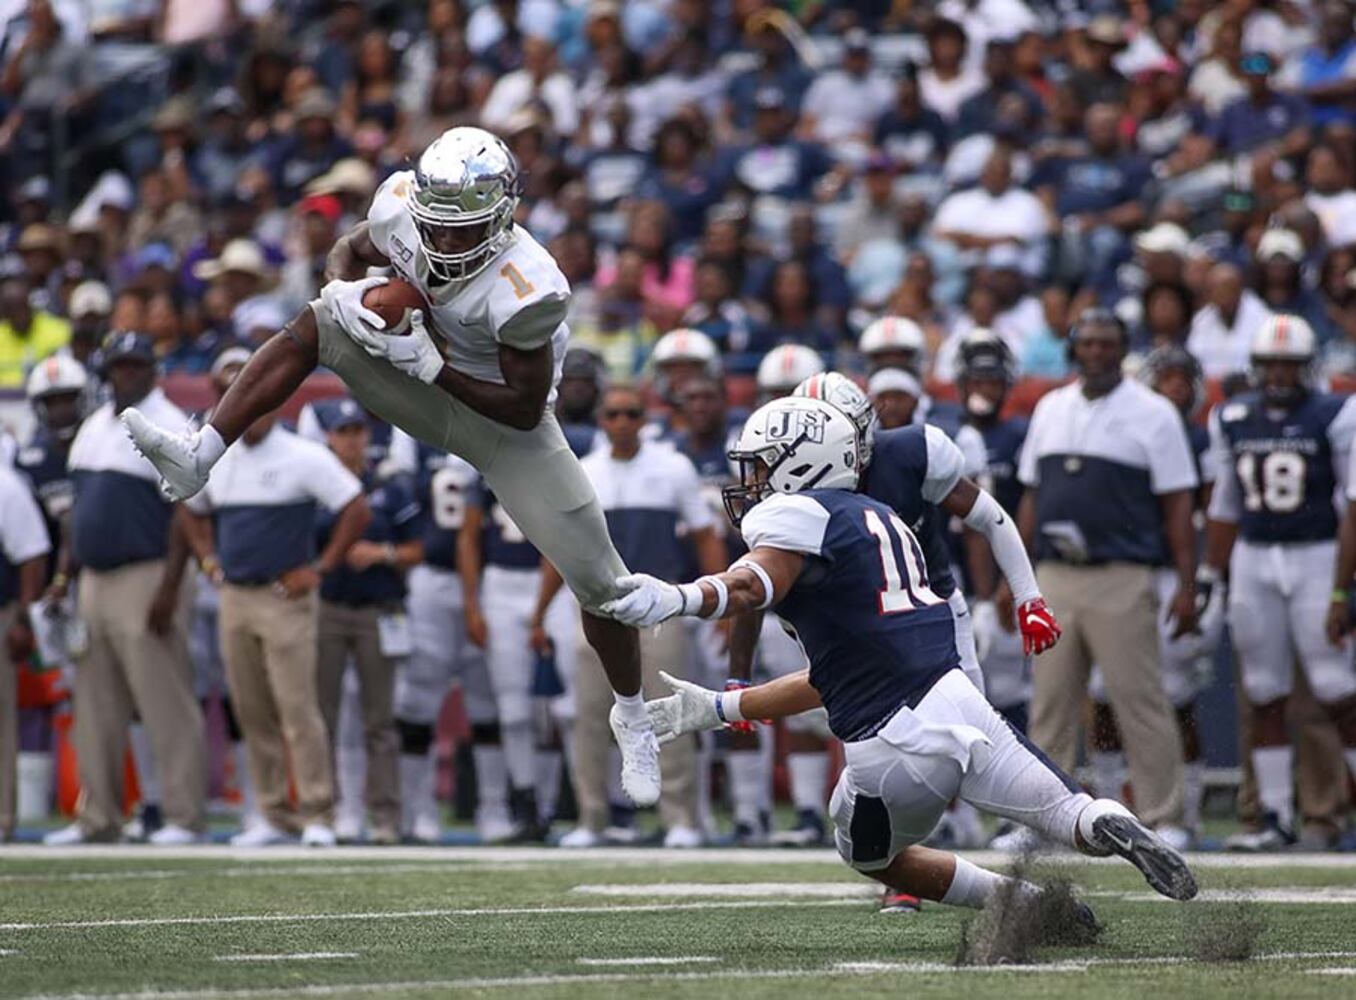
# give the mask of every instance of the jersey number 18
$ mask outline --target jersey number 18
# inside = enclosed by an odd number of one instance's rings
[[[864,513],[866,529],[878,542],[884,585],[878,595],[880,613],[887,615],[898,614],[941,603],[944,601],[930,589],[922,553],[912,532],[896,514],[890,513],[887,524],[876,511],[868,509]],[[895,550],[896,540],[903,557],[902,569]]]
[[[1236,465],[1245,508],[1252,512],[1264,510],[1281,514],[1293,512],[1301,506],[1305,496],[1306,461],[1303,455],[1289,451],[1269,452],[1261,457],[1252,452],[1245,452],[1238,457]]]

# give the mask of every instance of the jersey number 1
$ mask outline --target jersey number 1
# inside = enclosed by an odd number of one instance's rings
[[[507,263],[499,269],[499,274],[510,282],[515,295],[520,300],[525,298],[535,290],[534,285],[524,277],[519,269],[513,263]]]
[[[881,614],[897,614],[940,603],[942,599],[932,592],[927,580],[923,558],[912,533],[897,515],[890,513],[888,526],[874,510],[867,509],[864,513],[867,530],[878,542],[884,580],[884,586],[879,593],[879,606]],[[904,560],[903,573],[896,557],[891,528],[899,541]]]

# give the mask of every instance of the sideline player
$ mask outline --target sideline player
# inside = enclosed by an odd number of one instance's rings
[[[1247,698],[1254,711],[1252,758],[1263,816],[1263,829],[1230,837],[1228,847],[1241,850],[1273,850],[1294,843],[1293,750],[1285,718],[1296,654],[1318,702],[1327,709],[1341,735],[1348,767],[1356,772],[1356,674],[1349,651],[1329,642],[1324,628],[1340,633],[1328,620],[1337,553],[1336,491],[1345,483],[1348,455],[1356,429],[1356,399],[1315,390],[1310,383],[1317,342],[1311,327],[1300,317],[1282,314],[1269,317],[1253,336],[1250,356],[1257,389],[1225,402],[1212,414],[1211,435],[1219,474],[1210,504],[1205,561],[1211,575],[1229,580],[1228,618]],[[1337,575],[1336,592],[1345,592],[1352,575]]]
[[[134,441],[160,472],[168,495],[183,499],[200,491],[223,453],[255,419],[281,406],[319,364],[336,371],[365,408],[424,442],[458,455],[474,465],[529,540],[557,567],[581,602],[585,636],[597,651],[621,708],[611,726],[623,757],[622,787],[638,805],[652,804],[660,796],[658,751],[640,692],[640,653],[636,632],[599,613],[625,568],[608,538],[605,519],[587,477],[569,448],[551,409],[569,331],[564,322],[570,294],[568,283],[547,252],[512,221],[521,191],[518,165],[503,141],[481,129],[457,126],[426,148],[413,170],[396,172],[378,189],[367,219],[337,241],[328,258],[322,294],[255,353],[202,430],[177,435],[156,426],[133,408],[121,418]],[[406,335],[386,335],[381,318],[361,304],[364,293],[387,279],[366,276],[370,267],[390,267],[417,288],[429,304],[428,316],[417,309]]]
[[[717,692],[669,679],[675,695],[650,703],[651,718],[665,739],[746,719],[777,718],[823,704],[834,732],[845,743],[846,763],[830,804],[839,854],[852,868],[897,890],[953,905],[980,907],[1005,886],[1026,897],[1041,891],[946,853],[918,846],[956,795],[988,811],[1037,827],[1053,840],[1091,854],[1117,854],[1138,867],[1154,890],[1176,900],[1196,895],[1195,879],[1180,856],[1115,801],[1093,800],[1031,748],[993,709],[960,670],[950,609],[931,588],[919,544],[905,523],[888,507],[858,493],[859,432],[841,411],[819,400],[791,398],[766,405],[752,415],[731,458],[739,463],[742,481],[725,492],[727,508],[751,551],[724,572],[679,586],[640,574],[617,580],[622,595],[605,606],[621,620],[646,628],[680,615],[713,619],[773,606],[796,632],[810,659],[809,670],[741,691]]]

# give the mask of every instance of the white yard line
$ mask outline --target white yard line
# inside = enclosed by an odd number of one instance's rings
[[[592,967],[621,966],[665,966],[685,964],[697,964],[718,963],[723,960],[717,956],[633,956],[627,957],[576,958],[576,963],[583,966]]]
[[[25,1000],[206,1000],[215,996],[228,1000],[264,1000],[275,997],[323,997],[341,994],[388,994],[404,990],[443,991],[652,981],[662,977],[663,981],[784,980],[833,975],[875,975],[900,972],[958,974],[1007,974],[1013,972],[1085,972],[1089,966],[1181,963],[1193,961],[1184,956],[1143,959],[1094,959],[1046,964],[964,967],[935,962],[873,963],[844,963],[819,968],[752,970],[561,974],[413,981],[400,981],[242,989],[208,989],[87,994],[83,993],[33,995]],[[1253,961],[1264,961],[1356,957],[1352,952],[1272,953],[1255,957]]]
[[[646,848],[567,849],[546,847],[340,847],[324,849],[284,846],[249,850],[220,845],[197,845],[179,848],[160,848],[143,845],[91,845],[61,848],[26,844],[0,846],[0,865],[6,860],[224,860],[254,864],[278,861],[327,863],[344,862],[385,862],[542,863],[554,865],[579,861],[609,866],[624,864],[752,864],[823,863],[842,864],[832,849],[778,849],[714,848],[686,851]],[[1288,868],[1305,869],[1356,869],[1356,853],[1264,854],[1193,853],[1186,856],[1196,868],[1259,869]],[[1089,858],[1069,851],[1038,855],[1039,862],[1104,865],[1125,864],[1116,858]],[[959,853],[978,865],[1001,866],[1015,862],[1015,855],[992,851],[964,851]]]
[[[1356,976],[1356,967],[1331,967],[1319,969],[1306,970],[1308,974],[1315,975],[1338,976]]]
[[[375,911],[297,914],[239,914],[235,915],[135,918],[118,918],[102,920],[19,923],[0,923],[0,931],[19,931],[140,927],[323,922],[493,916],[579,916],[634,913],[827,906],[860,905],[858,900],[749,901],[735,901],[600,906],[499,908],[495,907],[430,909],[391,912]]]
[[[220,869],[209,866],[173,869],[135,869],[104,872],[53,872],[0,874],[0,883],[98,882],[128,880],[161,880],[185,878],[240,878],[290,876],[330,877],[335,876],[448,872],[470,869],[498,872],[534,870],[538,865],[523,863],[488,862],[482,865],[443,862],[333,865],[318,863],[310,865],[281,865],[269,863],[267,858],[261,858],[259,864]]]
[[[359,957],[357,952],[313,952],[307,953],[273,954],[231,954],[215,956],[213,961],[222,962],[268,962],[318,960],[352,959]]]
[[[1204,890],[1196,897],[1198,901],[1213,902],[1228,902],[1232,901],[1303,905],[1356,904],[1356,888],[1326,887],[1268,887],[1221,890]],[[1094,890],[1082,894],[1089,898],[1107,898],[1130,902],[1173,902],[1165,897],[1153,892],[1141,891],[1127,892],[1108,890]]]
[[[797,897],[828,898],[838,899],[854,897],[869,898],[879,897],[880,891],[876,883],[856,882],[666,882],[662,883],[612,883],[575,885],[570,892],[583,895],[609,897],[681,898],[692,897],[733,898],[766,897],[772,898]]]

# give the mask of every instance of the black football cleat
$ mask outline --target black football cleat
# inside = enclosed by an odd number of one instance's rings
[[[1190,900],[1196,896],[1198,890],[1195,878],[1181,855],[1131,816],[1113,813],[1098,818],[1091,824],[1099,846],[1128,861],[1141,871],[1149,885],[1156,891],[1169,898],[1180,901]]]

